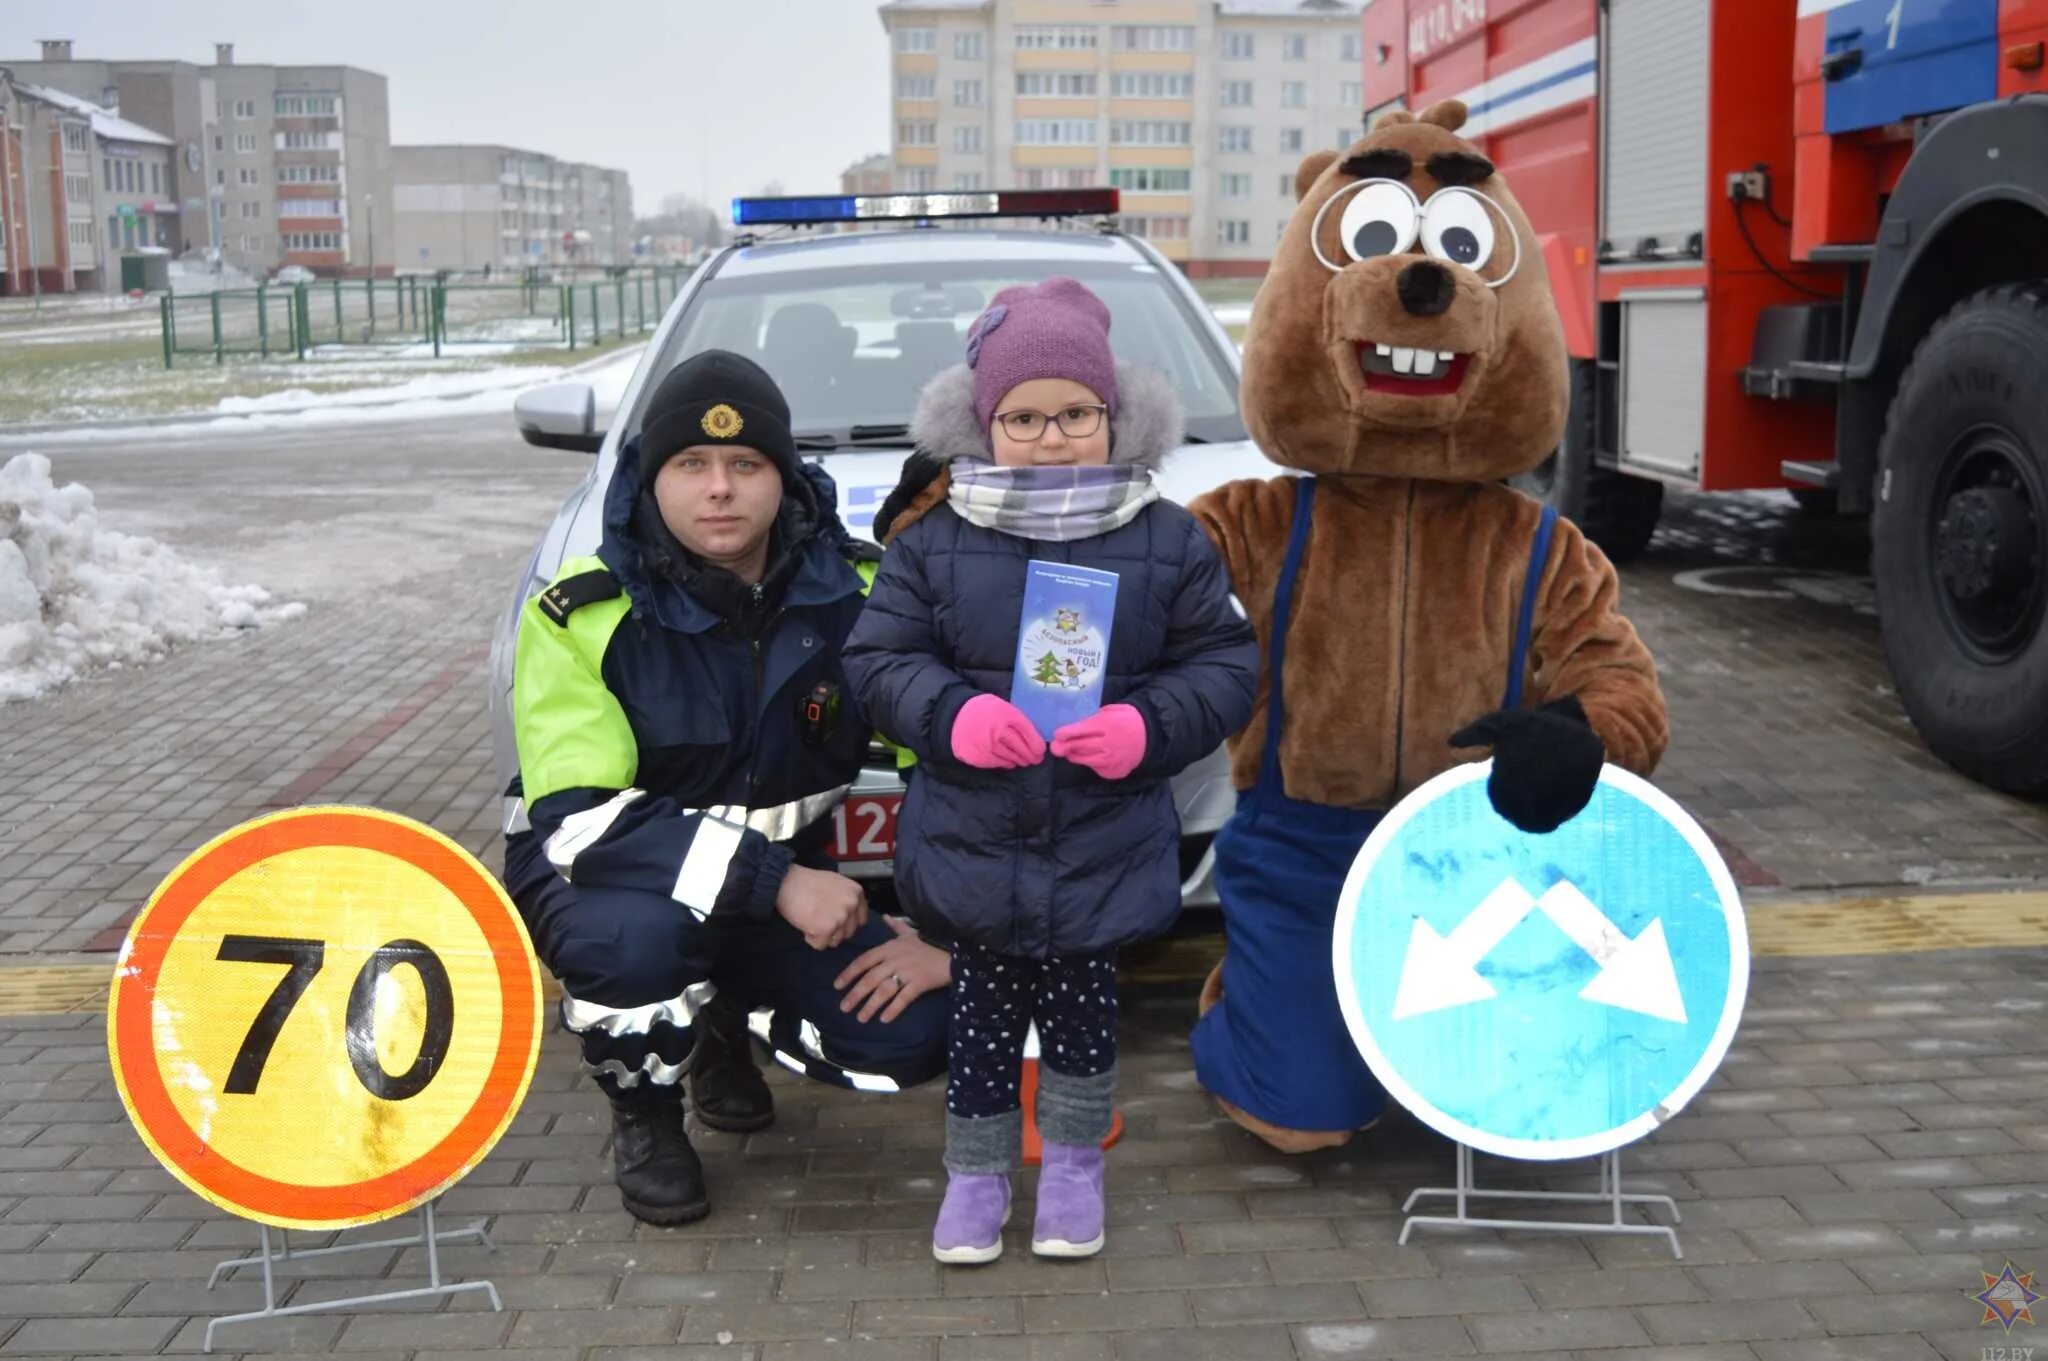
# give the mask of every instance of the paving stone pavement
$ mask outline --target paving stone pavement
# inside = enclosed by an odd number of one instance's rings
[[[1659,1239],[1428,1230],[1397,1246],[1402,1197],[1453,1175],[1448,1144],[1398,1113],[1348,1149],[1284,1159],[1217,1116],[1193,1084],[1185,1044],[1192,989],[1152,986],[1127,991],[1120,1100],[1127,1133],[1109,1155],[1109,1246],[1095,1261],[1050,1264],[1028,1255],[1034,1173],[1025,1173],[1003,1260],[988,1268],[941,1268],[929,1259],[929,1230],[943,1186],[941,1084],[891,1098],[843,1093],[773,1071],[778,1123],[753,1137],[697,1132],[714,1186],[711,1218],[683,1229],[652,1229],[625,1216],[610,1181],[606,1121],[564,1035],[549,1035],[531,1094],[498,1148],[442,1201],[444,1227],[481,1217],[497,1247],[452,1246],[442,1257],[451,1279],[492,1279],[505,1299],[499,1314],[472,1295],[420,1305],[230,1325],[218,1335],[221,1356],[322,1351],[444,1359],[486,1354],[615,1361],[644,1356],[770,1361],[855,1357],[975,1361],[1513,1356],[1612,1361],[1795,1361],[1900,1357],[1983,1361],[2034,1336],[1981,1325],[1982,1272],[2048,1267],[2048,949],[1762,961],[1741,1032],[1720,1073],[1684,1113],[1625,1156],[1632,1186],[1673,1195],[1682,1209],[1682,1262]],[[96,1014],[0,1019],[0,1356],[196,1352],[208,1317],[260,1304],[255,1280],[204,1288],[214,1263],[254,1247],[255,1231],[178,1187],[129,1130],[109,1074]],[[281,1276],[289,1304],[412,1285],[426,1265],[416,1247],[309,1262]],[[1591,1164],[1512,1164],[1480,1157],[1480,1184],[1590,1190]],[[393,1237],[387,1224],[351,1236]]]

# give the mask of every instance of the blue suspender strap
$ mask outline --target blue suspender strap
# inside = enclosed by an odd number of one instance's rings
[[[1532,637],[1534,611],[1548,557],[1557,513],[1555,507],[1544,505],[1534,538],[1522,591],[1515,638],[1503,708],[1511,711],[1521,705],[1529,647]]]
[[[1316,485],[1315,477],[1298,477],[1294,519],[1283,564],[1275,589],[1269,649],[1269,709],[1260,776],[1261,784],[1278,793],[1280,785],[1279,746],[1284,726],[1284,709],[1282,697],[1286,637],[1291,619],[1291,602],[1297,574],[1309,538]]]

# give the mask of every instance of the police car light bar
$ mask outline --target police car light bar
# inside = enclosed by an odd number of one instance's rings
[[[1113,187],[1066,190],[1017,190],[865,196],[807,196],[736,198],[731,202],[734,225],[810,225],[847,222],[920,220],[936,218],[1047,217],[1113,214],[1119,211],[1120,191]]]

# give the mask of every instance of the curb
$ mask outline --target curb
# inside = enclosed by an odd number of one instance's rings
[[[25,425],[0,426],[0,443],[46,435],[98,430],[117,430],[199,425],[254,417],[291,416],[332,409],[334,404],[319,404],[244,412],[210,412],[86,422],[60,422]],[[459,400],[494,391],[518,391],[514,385],[493,385],[448,392],[344,403],[346,407],[370,410],[414,402]],[[560,371],[551,381],[568,381],[576,375],[617,360],[628,348],[622,347]]]

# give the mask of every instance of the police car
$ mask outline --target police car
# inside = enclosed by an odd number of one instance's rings
[[[1187,439],[1160,472],[1162,492],[1183,503],[1227,481],[1276,473],[1248,438],[1238,410],[1238,350],[1180,271],[1145,241],[1115,231],[1116,189],[735,200],[736,239],[699,267],[655,331],[607,429],[598,429],[593,389],[574,383],[532,389],[516,400],[514,420],[528,443],[596,454],[590,475],[565,501],[518,581],[495,636],[490,671],[492,728],[499,789],[517,772],[510,712],[514,643],[524,601],[547,585],[564,559],[598,549],[605,489],[621,446],[637,432],[646,401],[662,376],[691,353],[722,347],[754,358],[774,376],[790,403],[799,447],[822,464],[838,485],[841,517],[854,533],[872,537],[874,517],[911,448],[906,429],[920,389],[934,373],[963,359],[966,328],[1000,289],[1057,275],[1079,278],[1112,312],[1111,342],[1119,359],[1149,366],[1169,376],[1185,410]],[[864,879],[888,878],[903,787],[888,753],[878,745],[835,819],[833,848],[845,874]],[[1234,807],[1227,763],[1221,748],[1174,782],[1183,828],[1183,898],[1191,904],[1214,904],[1208,844]],[[1036,228],[996,224],[1035,219]]]

